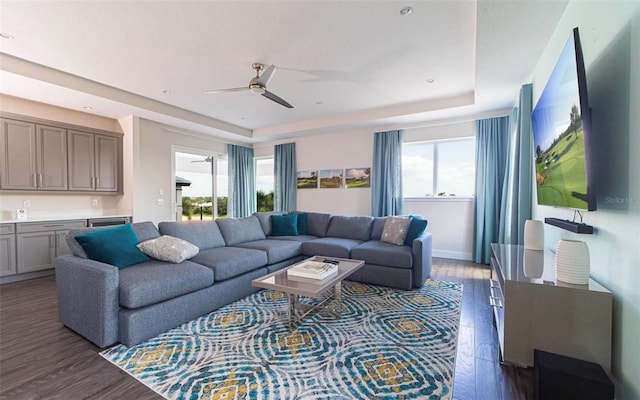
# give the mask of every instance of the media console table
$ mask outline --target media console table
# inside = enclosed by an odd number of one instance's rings
[[[549,251],[524,250],[524,246],[492,244],[490,291],[490,299],[499,340],[501,361],[520,366],[533,366],[534,348],[596,363],[602,366],[606,371],[610,371],[611,357],[612,293],[591,278],[588,285],[576,285],[555,281],[555,255]]]

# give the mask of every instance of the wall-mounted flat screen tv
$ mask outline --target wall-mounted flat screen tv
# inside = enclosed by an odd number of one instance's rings
[[[594,189],[591,178],[589,137],[592,133],[590,128],[590,110],[588,104],[585,70],[578,30],[576,27],[566,44],[532,113],[532,125],[534,140],[534,162],[538,204],[584,210],[596,210],[596,205]]]

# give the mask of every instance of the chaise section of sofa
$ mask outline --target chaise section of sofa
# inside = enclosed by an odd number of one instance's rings
[[[365,265],[348,278],[351,280],[404,289],[421,288],[430,274],[432,263],[431,258],[432,234],[426,231],[406,245],[396,245],[380,241],[388,217],[350,216],[342,216],[323,213],[298,211],[293,214],[307,214],[308,230],[306,235],[290,236],[268,236],[272,238],[302,242],[302,253],[306,256],[321,256],[347,258],[365,260]],[[271,233],[271,217],[287,214],[280,212],[260,212],[253,214],[258,218],[265,234]]]
[[[364,216],[332,216],[325,236],[320,238],[303,243],[302,248],[302,253],[308,256],[319,255],[344,258],[352,258],[351,253],[352,249],[369,240],[372,226],[373,218]]]

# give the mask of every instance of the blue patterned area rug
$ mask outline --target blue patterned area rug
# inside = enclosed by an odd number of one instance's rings
[[[167,399],[193,400],[200,399],[266,399],[283,400],[332,399],[446,399],[451,398],[462,293],[462,284],[428,280],[421,290],[405,291],[345,281],[343,285],[343,311],[341,320],[326,312],[319,312],[304,319],[295,332],[289,332],[284,315],[287,305],[286,296],[266,289],[131,348],[120,345],[103,351],[101,355]]]

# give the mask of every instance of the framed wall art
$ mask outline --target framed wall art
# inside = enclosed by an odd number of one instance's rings
[[[297,189],[318,188],[318,171],[297,171]]]
[[[343,169],[328,169],[319,171],[320,183],[320,188],[342,188],[343,182]]]
[[[345,180],[347,188],[366,188],[370,187],[370,176],[371,168],[349,168],[345,170]]]

